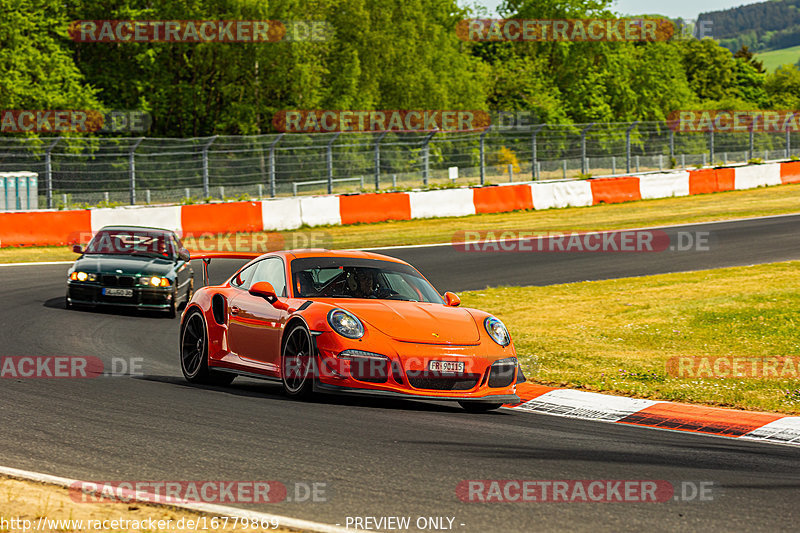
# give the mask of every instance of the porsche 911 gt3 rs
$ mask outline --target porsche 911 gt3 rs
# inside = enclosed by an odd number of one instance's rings
[[[279,380],[288,396],[303,397],[318,391],[395,396],[458,401],[468,411],[484,411],[519,402],[515,385],[523,379],[509,332],[500,320],[483,311],[461,308],[458,296],[446,292],[443,298],[413,266],[392,257],[367,252],[307,250],[274,252],[256,257],[221,285],[198,289],[182,314],[180,334],[180,364],[187,381],[228,385],[237,375]],[[197,256],[207,261],[214,257],[243,258],[250,254],[213,253]]]

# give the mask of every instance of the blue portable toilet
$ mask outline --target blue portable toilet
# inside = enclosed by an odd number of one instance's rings
[[[6,190],[6,206],[7,210],[12,211],[17,210],[16,174],[9,174],[5,176]]]
[[[28,202],[27,209],[32,210],[38,209],[39,200],[38,191],[38,178],[37,174],[33,173],[27,173],[28,189]]]

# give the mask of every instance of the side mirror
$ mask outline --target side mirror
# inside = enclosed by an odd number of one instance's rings
[[[288,305],[279,301],[273,286],[268,282],[255,282],[248,291],[251,295],[263,298],[274,307],[283,310],[288,310]]]
[[[191,257],[189,251],[184,248],[181,248],[178,252],[178,258],[182,260],[187,262],[190,261]]]
[[[446,292],[444,296],[445,296],[445,301],[447,306],[454,307],[458,307],[461,302],[460,298],[454,293],[450,292]]]
[[[76,244],[72,246],[72,251],[77,254],[83,254],[84,250],[83,249],[80,245]]]

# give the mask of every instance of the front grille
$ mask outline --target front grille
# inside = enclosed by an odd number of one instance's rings
[[[350,354],[345,357],[344,352],[339,356],[349,360],[349,371],[351,376],[356,380],[369,383],[385,383],[388,381],[389,369],[389,359],[376,357],[360,357],[356,355]]]
[[[129,276],[103,275],[101,278],[101,282],[103,286],[108,287],[126,287],[126,288],[135,286],[135,277]]]
[[[411,386],[418,389],[435,390],[444,390],[459,391],[470,390],[476,386],[481,376],[478,374],[467,374],[451,375],[431,373],[407,372],[407,378]]]
[[[497,388],[507,387],[512,384],[514,377],[516,366],[515,364],[505,364],[499,365],[499,364],[491,367],[488,382],[488,387]]]

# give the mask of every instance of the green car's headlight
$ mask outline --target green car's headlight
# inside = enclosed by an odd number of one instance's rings
[[[75,271],[70,274],[69,279],[73,281],[78,281],[83,282],[88,281],[93,282],[97,280],[97,274],[82,272],[84,271]]]
[[[157,287],[166,287],[170,286],[170,280],[164,277],[155,276],[151,277],[144,277],[140,278],[140,284],[148,286]]]
[[[497,344],[504,347],[509,345],[511,341],[510,335],[504,324],[498,319],[492,316],[485,318],[484,324],[486,331]]]
[[[360,320],[353,314],[343,309],[333,309],[328,314],[328,322],[335,332],[344,337],[351,339],[360,339],[364,334],[364,327]]]

